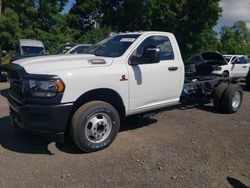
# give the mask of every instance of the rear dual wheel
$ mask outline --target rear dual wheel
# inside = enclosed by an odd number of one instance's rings
[[[234,113],[238,111],[242,103],[243,96],[243,92],[241,87],[237,85],[233,84],[221,84],[215,89],[213,97],[214,106],[219,110],[223,110],[226,113],[230,113],[228,114]]]

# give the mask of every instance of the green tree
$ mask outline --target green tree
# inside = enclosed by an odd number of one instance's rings
[[[100,0],[86,0],[84,1],[80,0],[76,0],[76,2],[72,8],[70,12],[69,21],[69,23],[71,26],[82,34],[83,34],[91,30],[92,30],[93,26],[100,20],[101,13],[101,9],[100,9],[102,1]]]
[[[204,42],[208,45],[207,41],[211,39],[213,29],[220,15],[221,9],[219,5],[219,0],[206,0],[202,1],[198,0],[179,0],[177,1],[171,0],[105,0],[83,1],[77,0],[75,5],[71,11],[72,17],[74,21],[72,27],[77,29],[82,33],[88,31],[94,25],[90,23],[95,21],[102,27],[106,26],[111,28],[112,30],[117,31],[154,30],[167,31],[174,33],[178,40],[184,56],[188,56],[197,52],[198,47],[195,45],[195,41],[197,41],[197,37],[201,37],[200,42]],[[215,34],[212,38],[213,43],[216,37]],[[203,45],[202,43],[197,46]],[[209,32],[206,35],[205,32]],[[88,26],[87,28],[83,26]],[[208,37],[207,39],[203,37]]]
[[[13,50],[19,38],[26,38],[42,40],[49,51],[52,51],[60,45],[60,43],[72,42],[72,36],[74,32],[69,26],[67,22],[66,16],[61,14],[62,9],[69,0],[8,0],[4,0],[3,3],[4,13],[2,17],[0,17],[1,40],[0,46],[4,46],[8,50]]]
[[[245,54],[250,55],[250,33],[247,28],[246,23],[242,21],[238,21],[231,27],[227,26],[223,26],[220,34],[221,34],[222,51],[223,53],[232,54]]]
[[[111,28],[105,27],[103,28],[97,29],[93,29],[85,34],[86,35],[81,35],[83,36],[79,38],[78,42],[81,43],[86,43],[93,44],[100,41],[108,36],[112,32]]]
[[[15,47],[20,36],[21,32],[21,30],[19,26],[19,19],[17,14],[12,9],[8,8],[4,10],[4,15],[0,17],[0,42],[0,48],[2,49],[9,50],[13,50]]]

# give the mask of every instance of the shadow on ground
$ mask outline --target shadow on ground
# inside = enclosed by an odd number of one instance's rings
[[[20,129],[12,128],[10,125],[10,118],[8,117],[2,117],[4,118],[0,118],[0,146],[8,150],[19,153],[32,154],[42,154],[53,155],[48,149],[48,144],[51,143],[43,139],[38,136],[30,134]]]
[[[244,92],[250,92],[250,89],[248,89],[247,90],[246,85],[240,85],[242,88]]]
[[[250,188],[238,180],[234,178],[228,177],[227,176],[227,180],[230,185],[234,188]]]
[[[4,117],[0,119],[0,145],[4,148],[11,151],[19,153],[32,154],[41,154],[54,155],[49,151],[48,146],[51,142],[45,139],[38,135],[31,134],[28,132],[15,128],[10,127],[10,117]],[[142,128],[146,126],[152,126],[158,121],[153,118],[145,118],[133,116],[128,118],[121,123],[120,132],[123,132],[137,129]],[[190,100],[182,104],[172,107],[167,108],[163,109],[166,111],[177,110],[175,109],[185,110],[189,109],[196,108],[210,112],[215,113],[219,113],[214,110],[213,106],[207,106],[207,103],[202,102],[198,100],[194,101]],[[83,152],[78,149],[70,140],[69,135],[66,135],[66,142],[62,144],[56,144],[56,147],[61,151],[66,153],[75,154],[83,154]]]
[[[20,129],[16,128],[12,128],[10,125],[10,118],[8,117],[2,117],[4,118],[0,118],[0,146],[8,150],[19,153],[32,154],[43,154],[52,155],[54,154],[49,151],[48,146],[51,142],[45,139],[38,135],[35,135]],[[133,118],[129,118],[122,123],[121,128],[121,132],[141,128],[145,126],[149,126],[154,124],[156,121],[155,119],[147,118],[141,118],[131,117]],[[65,143],[61,144],[56,144],[56,147],[61,151],[66,153],[75,154],[83,154],[83,152],[78,149],[70,140],[70,139],[69,135],[66,135]]]

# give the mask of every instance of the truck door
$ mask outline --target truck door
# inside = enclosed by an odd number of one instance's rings
[[[153,48],[156,47],[160,48],[161,53],[160,58],[160,62],[156,63],[145,63],[142,61],[135,65],[128,65],[129,72],[130,92],[130,111],[133,113],[146,111],[178,103],[182,90],[184,77],[183,62],[179,60],[175,56],[175,51],[171,43],[170,39],[166,36],[157,35],[155,36],[151,36],[145,39],[135,50],[131,56],[129,62],[133,56],[138,58],[143,57],[143,53],[146,48],[151,47]]]
[[[245,60],[244,62],[244,57],[235,57],[232,61],[232,77],[237,78],[242,78],[247,76],[248,70],[247,62]]]
[[[242,56],[238,58],[238,63],[240,71],[239,74],[241,75],[238,75],[242,78],[248,77],[247,76],[249,69],[249,67],[248,67],[246,58],[243,56]]]

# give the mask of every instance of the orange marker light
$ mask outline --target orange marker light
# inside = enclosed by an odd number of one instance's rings
[[[61,80],[57,79],[59,80],[56,80],[56,82],[58,93],[62,93],[64,91],[65,87]]]

